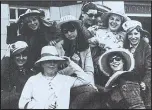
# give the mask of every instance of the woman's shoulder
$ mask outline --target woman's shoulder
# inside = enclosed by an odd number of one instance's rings
[[[31,76],[31,78],[30,76],[28,80],[30,81],[34,81],[37,80],[42,77],[42,73],[41,72],[39,73]]]

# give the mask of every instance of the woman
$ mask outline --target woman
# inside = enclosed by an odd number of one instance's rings
[[[102,92],[104,91],[107,96],[106,99],[102,99],[108,104],[110,108],[116,108],[120,109],[120,108],[124,109],[131,108],[129,109],[145,108],[144,104],[140,95],[140,87],[138,83],[134,80],[135,76],[133,72],[131,71],[134,69],[134,65],[135,65],[133,56],[128,50],[121,48],[117,48],[119,49],[111,49],[107,51],[100,57],[99,62],[100,70],[103,72],[104,76],[104,83],[98,88],[103,88]]]
[[[6,60],[9,61],[8,65],[5,69],[1,75],[1,93],[2,97],[1,98],[2,104],[1,108],[16,109],[18,109],[18,103],[20,95],[24,85],[29,77],[33,75],[34,73],[35,72],[31,69],[27,67],[28,51],[28,46],[26,42],[22,41],[18,41],[13,44],[11,44],[11,56],[9,57],[5,57]]]
[[[29,78],[25,85],[20,98],[19,103],[19,108],[22,109],[26,109],[24,108],[31,109],[67,109],[69,108],[70,94],[70,89],[73,87],[79,86],[81,85],[90,83],[87,78],[88,76],[81,68],[67,57],[61,58],[58,53],[55,47],[53,46],[44,46],[42,49],[41,53],[41,57],[35,64],[36,66],[41,67],[41,72],[36,75]],[[67,63],[68,66],[66,67],[70,70],[67,71],[73,71],[70,73],[74,73],[78,76],[74,78],[74,77],[69,76],[60,74],[59,72],[59,68],[58,67],[63,63]]]
[[[81,25],[81,21],[76,19],[74,16],[68,15],[63,17],[62,17],[58,25],[59,29],[60,28],[63,35],[63,41],[59,42],[60,43],[56,46],[60,46],[59,51],[61,56],[65,55],[66,56],[70,57],[72,61],[73,60],[76,63],[89,75],[90,75],[90,80],[93,84],[94,82],[94,74],[93,76],[94,70],[92,60],[91,54],[88,42],[87,41],[85,38],[86,35],[88,35],[82,30]],[[63,48],[61,51],[62,46]]]
[[[123,43],[125,38],[125,33],[122,28],[122,23],[129,19],[123,12],[119,11],[108,11],[110,12],[106,12],[101,16],[103,23],[104,27],[106,28],[102,29],[98,28],[97,29],[93,27],[89,29],[91,33],[93,30],[94,35],[95,36],[88,40],[89,42],[90,48],[91,46],[91,51],[94,64],[95,70],[95,80],[96,84],[100,84],[101,83],[100,79],[102,76],[100,74],[99,68],[97,63],[100,55],[102,55],[106,50],[114,48],[121,48],[123,47]]]
[[[16,24],[18,28],[17,29],[18,35],[14,36],[10,35],[9,31],[8,34],[8,39],[6,39],[12,42],[8,42],[9,44],[19,40],[25,41],[29,46],[29,51],[30,51],[28,64],[30,68],[31,67],[34,65],[35,61],[39,59],[40,57],[41,48],[46,45],[50,44],[53,45],[54,43],[54,41],[60,41],[60,40],[59,36],[57,39],[58,33],[56,27],[52,24],[54,23],[44,20],[45,14],[42,10],[32,9],[28,9],[24,14],[20,15],[18,20]]]
[[[135,67],[134,71],[136,75],[136,79],[141,86],[143,90],[143,93],[145,93],[143,97],[145,102],[146,108],[151,108],[151,47],[146,41],[145,43],[144,37],[145,35],[149,35],[150,34],[146,31],[142,29],[142,25],[139,21],[133,20],[132,20],[124,23],[123,26],[124,30],[128,33],[127,34],[126,40],[124,44],[124,48],[128,49],[131,53],[133,53],[135,60]]]

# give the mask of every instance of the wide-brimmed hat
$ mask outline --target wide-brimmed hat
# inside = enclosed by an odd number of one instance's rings
[[[32,9],[27,9],[27,11],[19,16],[19,18],[17,22],[18,23],[19,23],[26,17],[32,16],[36,16],[45,17],[45,15],[43,11],[42,10]]]
[[[127,16],[126,15],[124,12],[120,11],[111,11],[113,10],[106,12],[102,15],[103,20],[105,20],[109,19],[109,18],[111,14],[115,14],[121,16],[123,18],[123,22],[130,20],[132,20]]]
[[[61,25],[65,24],[63,23],[71,22],[78,23],[76,24],[81,25],[81,20],[75,19],[77,18],[71,15],[67,15],[62,17],[61,18],[58,24],[57,25],[58,28],[61,28]]]
[[[39,66],[40,63],[44,61],[53,60],[61,61],[65,61],[65,59],[64,59],[60,57],[59,58],[59,53],[57,51],[56,47],[52,46],[44,46],[41,51],[41,57],[37,62],[36,60],[35,66]]]
[[[141,29],[141,31],[150,36],[150,33],[142,28],[142,26],[141,22],[134,20],[130,20],[125,22],[122,24],[123,29],[128,33],[130,32],[137,27],[140,27]]]
[[[97,12],[99,13],[102,12],[100,13],[110,12],[111,10],[112,9],[104,5],[98,4],[96,4],[97,8]]]
[[[28,48],[28,46],[26,42],[22,41],[18,41],[10,45],[10,50],[13,56],[14,55],[15,55],[22,52],[26,49]]]
[[[129,52],[129,50],[121,48],[116,48],[108,50],[104,53],[104,55],[103,53],[99,59],[98,63],[101,71],[102,71],[104,75],[108,76],[112,76],[110,75],[111,73],[111,69],[107,62],[108,62],[108,56],[114,53],[117,53],[121,55],[122,57],[123,55],[123,58],[126,62],[126,71],[130,71],[133,70],[135,63],[134,59],[133,54]]]

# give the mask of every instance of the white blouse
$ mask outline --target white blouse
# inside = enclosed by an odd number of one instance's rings
[[[40,73],[36,75],[29,78],[24,87],[19,101],[19,107],[20,109],[24,109],[27,104],[27,108],[36,109],[48,109],[48,105],[52,106],[52,108],[61,109],[67,109],[69,108],[70,92],[71,87],[73,86],[77,78],[72,77],[59,74],[58,74],[52,79],[46,78],[46,76],[43,76],[42,73]]]

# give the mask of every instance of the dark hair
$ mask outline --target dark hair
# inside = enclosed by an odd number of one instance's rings
[[[117,52],[114,52],[110,54],[107,56],[107,60],[108,58],[107,64],[111,70],[112,73],[112,70],[110,66],[110,60],[109,62],[110,58],[112,58],[113,56],[117,56],[121,57],[124,64],[123,67],[123,71],[126,71],[127,69],[127,63],[126,65],[127,62],[123,55],[122,54]]]
[[[83,8],[81,9],[84,13],[88,12],[89,9],[97,10],[97,6],[94,4],[90,2],[88,3],[81,7]]]
[[[81,51],[80,52],[85,50],[89,48],[89,44],[87,40],[87,33],[85,33],[84,29],[81,25],[77,24],[79,23],[71,22],[75,27],[77,31],[77,36],[76,40],[77,46],[77,51]],[[73,53],[70,52],[71,48],[70,50],[72,43],[69,39],[66,38],[64,34],[61,36],[63,36],[64,44],[63,43],[63,47],[65,51],[66,53],[67,51],[67,55],[71,56]]]
[[[135,29],[139,32],[141,33],[140,40],[141,42],[141,40],[144,41],[143,38],[144,40],[145,35],[145,31],[148,35],[148,32],[143,30],[140,26],[138,26],[136,27],[130,31],[126,34],[126,38],[125,38],[123,47],[125,48],[129,48],[129,46],[130,42],[128,38],[128,34],[134,30]]]
[[[18,65],[15,63],[14,58],[17,54],[15,55],[11,54],[10,57],[10,63],[9,68],[10,66],[10,71],[16,71],[14,70],[18,69]],[[26,48],[25,50],[20,53],[24,53],[23,52],[27,54],[27,61],[24,65],[24,68],[29,69],[30,69],[28,65],[28,60],[29,48]]]

